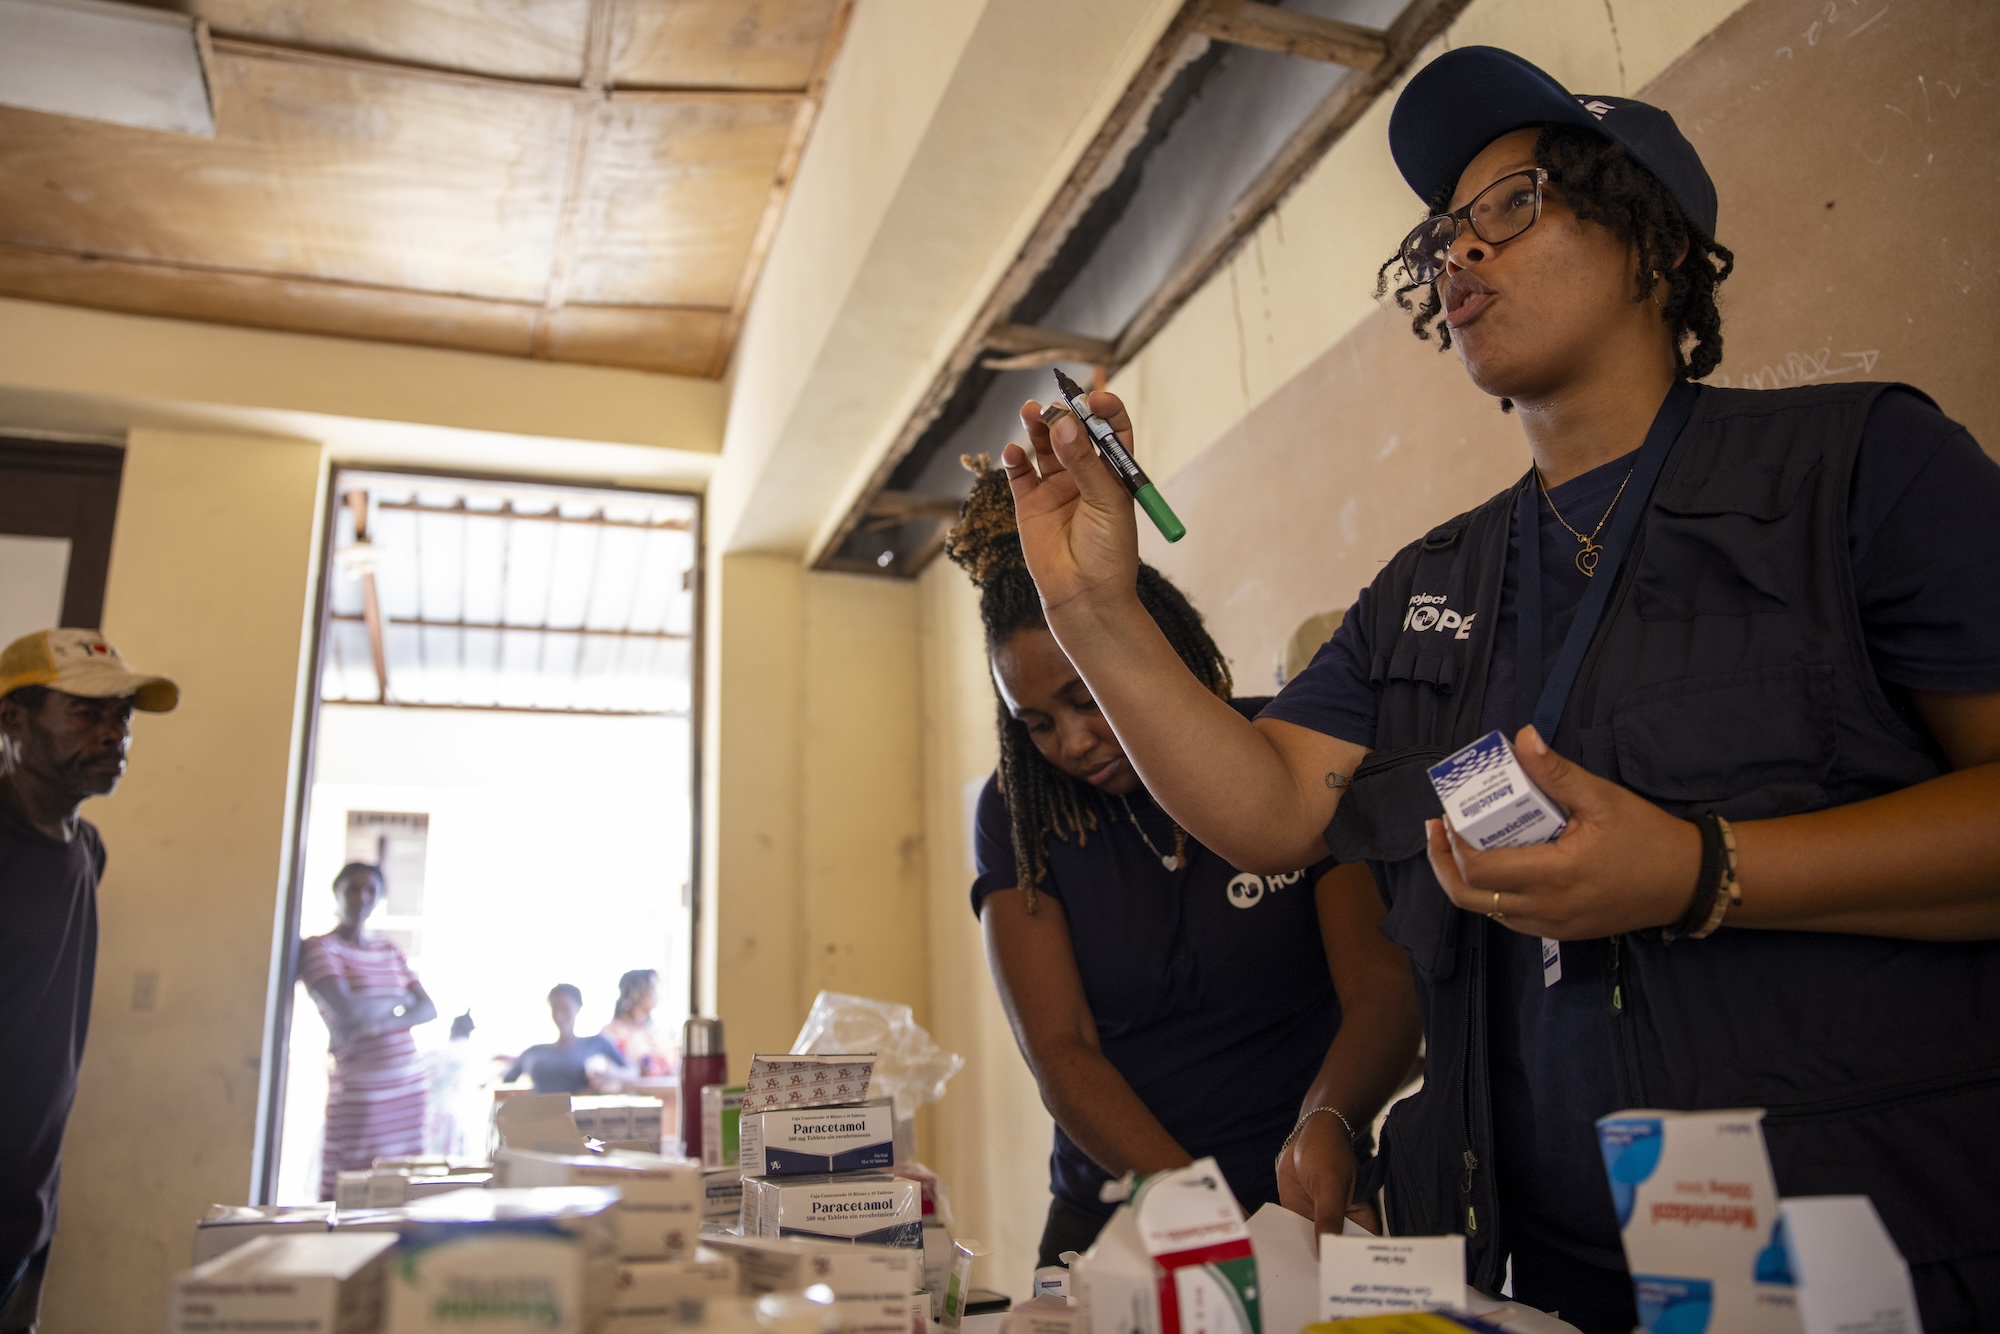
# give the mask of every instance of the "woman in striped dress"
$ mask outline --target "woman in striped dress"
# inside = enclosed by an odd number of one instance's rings
[[[384,896],[386,886],[378,866],[354,862],[343,868],[333,883],[341,920],[333,932],[301,942],[300,973],[328,1026],[334,1070],[330,1081],[322,1156],[321,1199],[333,1199],[338,1171],[369,1168],[376,1158],[419,1154],[423,1151],[427,1093],[426,1075],[409,1030],[436,1017],[437,1010],[398,948],[388,940],[367,935],[365,922]]]

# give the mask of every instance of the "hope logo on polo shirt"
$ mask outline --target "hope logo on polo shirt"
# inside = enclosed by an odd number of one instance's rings
[[[1446,595],[1417,593],[1411,596],[1402,629],[1419,632],[1431,631],[1456,632],[1452,637],[1461,640],[1469,639],[1471,628],[1478,613],[1464,615],[1445,606],[1448,600]]]
[[[1227,885],[1226,890],[1230,904],[1241,909],[1252,908],[1262,901],[1267,892],[1274,893],[1281,889],[1299,883],[1305,873],[1301,870],[1267,877],[1245,872],[1238,873]]]

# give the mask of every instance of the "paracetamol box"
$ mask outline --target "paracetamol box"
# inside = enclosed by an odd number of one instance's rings
[[[867,1102],[876,1057],[874,1053],[850,1054],[805,1054],[753,1055],[741,1106],[743,1113],[782,1107],[853,1105]]]
[[[745,1231],[753,1226],[757,1236],[792,1237],[908,1248],[922,1256],[922,1220],[920,1187],[916,1181],[882,1173],[853,1174],[743,1179]]]
[[[410,1205],[396,1225],[398,1240],[390,1259],[385,1334],[591,1334],[603,1320],[613,1285],[616,1245],[613,1216],[619,1193],[608,1188],[578,1188],[464,1190]]]
[[[382,1234],[337,1235],[325,1231],[265,1236],[251,1240],[181,1276],[169,1297],[165,1327],[167,1334],[204,1334],[225,1330],[311,1330],[326,1334],[370,1334],[380,1328],[389,1254],[398,1239]]]
[[[743,1113],[739,1124],[740,1170],[747,1176],[772,1176],[834,1173],[890,1168],[894,1162],[894,1117],[891,1103],[885,1099],[857,1106],[791,1108]]]
[[[1762,1137],[1760,1109],[1697,1112],[1625,1111],[1598,1120],[1597,1131],[1643,1327],[1652,1332],[1721,1330],[1760,1334],[1799,1334],[1798,1314],[1777,1225],[1778,1195]]]
[[[562,1155],[503,1149],[496,1157],[496,1172],[508,1187],[590,1186],[616,1188],[621,1196],[614,1214],[618,1256],[627,1259],[680,1259],[693,1249],[705,1206],[703,1171],[695,1161],[638,1152],[617,1151],[600,1155]]]
[[[1567,813],[1531,782],[1504,736],[1497,729],[1429,768],[1428,775],[1453,830],[1481,851],[1499,847],[1517,847],[1552,841],[1566,828]]]

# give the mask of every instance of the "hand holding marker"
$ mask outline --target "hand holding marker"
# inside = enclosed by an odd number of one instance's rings
[[[1178,542],[1185,534],[1186,530],[1158,490],[1118,439],[1109,422],[1089,411],[1085,391],[1059,368],[1054,370],[1060,399],[1083,427],[1110,468],[1149,516],[1168,543]]]

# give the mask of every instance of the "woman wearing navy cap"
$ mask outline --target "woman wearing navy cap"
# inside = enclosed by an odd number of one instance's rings
[[[1378,1228],[1368,1194],[1353,1189],[1371,1120],[1412,1069],[1419,1025],[1408,959],[1378,931],[1383,906],[1364,867],[1334,867],[1325,856],[1268,874],[1245,873],[1189,837],[1151,798],[1046,626],[1020,549],[1006,477],[984,461],[945,550],[980,588],[980,607],[999,704],[1000,764],[978,799],[973,897],[1002,1004],[1056,1126],[1050,1165],[1052,1201],[1040,1246],[1042,1266],[1087,1249],[1115,1207],[1100,1191],[1110,1177],[1168,1169],[1212,1156],[1246,1212],[1274,1199],[1332,1229],[1349,1213]],[[1221,700],[1230,697],[1230,671],[1196,611],[1161,574],[1142,568],[1138,596],[1180,657]],[[1234,699],[1228,705],[1251,717],[1263,701]]]
[[[1226,859],[1252,870],[1305,863],[1325,852],[1369,861],[1390,905],[1383,930],[1409,950],[1426,1003],[1426,1087],[1392,1111],[1384,1137],[1389,1223],[1398,1233],[1465,1233],[1471,1282],[1497,1292],[1512,1261],[1513,1294],[1591,1331],[1630,1331],[1636,1308],[1592,1123],[1618,1108],[1759,1108],[1781,1195],[1867,1194],[1911,1266],[1927,1331],[1985,1328],[2000,1308],[2000,1153],[2000,818],[2000,469],[1928,399],[1908,387],[1849,383],[1760,392],[1696,387],[1722,356],[1715,290],[1732,261],[1716,239],[1716,191],[1667,112],[1617,97],[1576,97],[1518,56],[1477,46],[1448,53],[1410,80],[1389,125],[1397,165],[1431,213],[1390,262],[1415,331],[1456,348],[1475,384],[1518,412],[1535,467],[1508,491],[1426,533],[1387,564],[1307,670],[1251,723],[1200,687],[1138,604],[1131,502],[1072,423],[1022,412],[1033,448],[1005,451],[1025,548],[1052,631],[1163,808]],[[1444,827],[1425,769],[1497,727],[1512,736],[1525,771],[1569,813],[1554,843],[1479,852]],[[1113,394],[1090,405],[1129,438],[1132,423]]]

